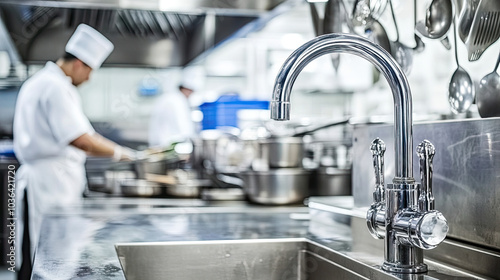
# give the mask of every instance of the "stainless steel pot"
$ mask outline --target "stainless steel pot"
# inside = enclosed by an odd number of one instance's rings
[[[258,158],[266,162],[270,168],[297,168],[302,167],[302,162],[305,150],[303,139],[302,137],[279,137],[264,139],[258,141],[259,147],[259,154]]]
[[[321,167],[314,171],[314,177],[312,181],[311,186],[310,194],[318,196],[347,196],[352,194],[352,188],[351,169],[342,169],[331,167]]]
[[[140,160],[135,162],[134,163],[134,168],[138,179],[144,179],[146,178],[146,174],[152,174],[165,175],[167,171],[166,161],[164,160],[153,160],[155,161],[147,160]]]
[[[267,164],[269,168],[299,168],[303,166],[302,162],[305,156],[305,144],[303,136],[314,133],[314,132],[339,125],[344,125],[349,123],[349,118],[344,119],[312,127],[307,127],[304,129],[295,129],[294,133],[278,136],[278,135],[268,138],[258,140],[258,160],[260,164]],[[256,170],[262,170],[258,166]],[[251,166],[255,169],[255,166]]]
[[[304,200],[309,194],[309,187],[310,171],[298,168],[282,168],[280,169],[272,169],[268,171],[245,171],[240,173],[239,176],[243,179],[244,183],[243,189],[249,200],[256,203],[270,205],[280,205],[298,203]]]

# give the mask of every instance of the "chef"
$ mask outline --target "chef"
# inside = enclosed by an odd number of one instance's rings
[[[196,132],[195,126],[191,116],[191,109],[189,101],[190,96],[200,87],[201,76],[194,70],[184,70],[182,79],[178,87],[172,91],[164,93],[157,101],[151,115],[149,129],[149,136],[148,138],[150,146],[167,146],[175,142],[181,142],[190,140],[195,136]]]
[[[65,54],[55,62],[47,62],[45,66],[22,85],[17,100],[14,119],[14,151],[21,164],[16,176],[17,182],[17,212],[19,218],[17,250],[20,246],[22,238],[24,259],[18,278],[28,279],[31,272],[31,260],[36,249],[43,215],[47,211],[56,207],[63,207],[80,202],[86,184],[85,165],[86,155],[110,157],[117,161],[124,160],[133,160],[136,154],[133,150],[120,146],[96,133],[82,110],[80,98],[76,87],[88,80],[92,70],[98,69],[114,48],[113,44],[96,30],[85,24],[80,24],[65,46]]]

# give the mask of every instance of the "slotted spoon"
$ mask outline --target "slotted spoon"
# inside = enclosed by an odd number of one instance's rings
[[[476,10],[470,26],[470,31],[466,37],[464,42],[468,51],[468,61],[474,61],[478,60],[486,49],[495,42],[497,41],[500,36],[500,0],[481,0]],[[462,23],[462,26],[468,26],[468,23]],[[463,18],[467,20],[467,17]]]

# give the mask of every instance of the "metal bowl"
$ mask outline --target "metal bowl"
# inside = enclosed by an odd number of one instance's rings
[[[298,203],[304,200],[309,194],[309,181],[311,172],[300,168],[281,168],[279,169],[273,169],[266,171],[244,171],[238,175],[245,181],[243,188],[249,200],[256,203],[270,205],[280,205]]]

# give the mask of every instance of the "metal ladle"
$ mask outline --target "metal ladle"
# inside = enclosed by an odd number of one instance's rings
[[[422,35],[428,38],[433,39],[437,39],[443,37],[447,33],[450,28],[452,21],[453,14],[452,13],[452,5],[450,0],[433,0],[430,5],[426,12],[425,22],[418,22],[416,28]]]
[[[479,113],[481,117],[485,118],[490,117],[495,117],[500,116],[500,76],[497,72],[500,62],[500,54],[497,61],[494,71],[482,78],[479,84],[476,96],[476,101],[478,108]]]
[[[423,36],[432,39],[441,39],[441,42],[446,49],[451,49],[448,38],[446,34],[450,28],[452,22],[453,14],[453,9],[452,4],[450,0],[433,0],[426,11],[425,23],[421,21],[416,24],[415,29]]]
[[[454,36],[455,50],[455,57],[457,65],[457,69],[453,74],[451,80],[449,84],[448,94],[448,100],[450,104],[452,112],[455,114],[466,112],[472,104],[474,100],[475,95],[474,90],[474,86],[470,76],[459,64],[458,56],[457,51],[457,38],[458,34],[456,32]],[[457,29],[456,22],[455,24],[455,29]]]

